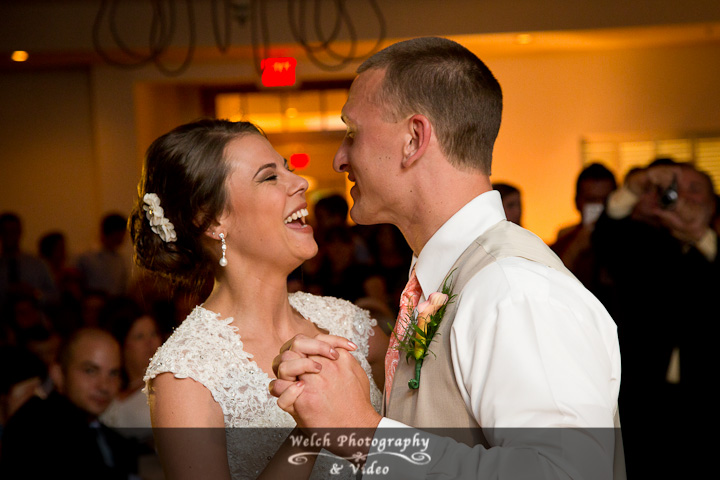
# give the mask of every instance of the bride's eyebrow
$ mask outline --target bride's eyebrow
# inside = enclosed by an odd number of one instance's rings
[[[255,178],[264,170],[268,168],[272,168],[273,169],[277,168],[276,164],[274,163],[269,163],[262,165],[256,172],[256,173],[253,178]]]

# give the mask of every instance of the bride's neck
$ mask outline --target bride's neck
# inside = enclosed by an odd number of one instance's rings
[[[222,318],[233,317],[232,325],[238,327],[246,336],[255,330],[263,331],[268,334],[268,329],[273,329],[281,332],[288,329],[296,319],[288,302],[287,281],[286,277],[277,275],[245,274],[240,275],[229,273],[217,278],[213,290],[204,304],[207,309],[220,314]]]

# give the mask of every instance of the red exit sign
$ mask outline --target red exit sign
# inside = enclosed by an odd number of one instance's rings
[[[290,86],[294,85],[296,80],[295,71],[297,60],[291,57],[277,57],[275,58],[268,58],[261,60],[261,65],[262,75],[261,80],[263,85],[267,87],[271,87]]]
[[[305,153],[296,153],[291,155],[290,160],[290,164],[293,168],[302,169],[308,166],[310,159],[309,155]]]

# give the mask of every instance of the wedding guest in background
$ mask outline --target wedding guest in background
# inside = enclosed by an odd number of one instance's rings
[[[557,238],[551,247],[567,267],[586,287],[591,288],[597,280],[597,271],[590,239],[595,223],[604,209],[608,195],[618,187],[613,173],[601,163],[592,163],[583,169],[577,178],[575,192],[575,206],[581,217],[580,223],[561,229],[558,233]]]
[[[0,217],[0,305],[3,305],[13,294],[30,294],[44,304],[58,299],[58,291],[50,271],[43,261],[39,258],[21,251],[22,223],[19,216],[11,212],[5,212]]]
[[[11,416],[26,402],[35,396],[46,397],[46,392],[42,389],[43,380],[47,375],[47,367],[37,356],[31,353],[26,349],[16,346],[0,346],[0,363],[3,367],[0,371],[0,439],[2,435],[2,430]],[[0,443],[0,452],[2,447]]]
[[[100,291],[110,295],[120,295],[126,293],[130,283],[130,259],[122,253],[121,249],[127,235],[127,218],[117,213],[111,213],[104,216],[100,225],[100,249],[83,253],[77,258],[77,267],[83,276],[85,289]]]
[[[119,391],[121,360],[119,345],[109,333],[96,329],[81,329],[71,336],[61,349],[57,364],[53,365],[51,374],[58,388],[45,399],[34,397],[28,400],[8,421],[3,433],[0,472],[3,479],[41,478],[110,479],[128,479],[137,472],[137,447],[98,421],[98,416],[102,414]]]
[[[413,253],[399,229],[392,224],[379,224],[363,226],[363,231],[367,231],[367,243],[377,274],[370,279],[365,286],[367,290],[374,293],[363,299],[357,304],[372,311],[379,324],[389,335],[395,323],[401,294],[407,280],[407,260]]]
[[[347,218],[349,207],[346,199],[341,194],[333,194],[320,198],[316,203],[313,210],[312,223],[314,230],[314,236],[318,245],[318,254],[314,257],[303,262],[302,266],[291,275],[291,280],[298,280],[296,288],[319,295],[334,295],[333,291],[326,294],[323,289],[327,286],[327,280],[323,280],[323,276],[320,272],[321,268],[327,272],[328,266],[334,266],[336,270],[341,262],[350,265],[367,265],[371,263],[371,257],[366,244],[362,236],[357,234],[354,227],[348,225]],[[351,249],[345,248],[345,242],[339,243],[340,239],[338,233],[342,229],[344,236],[349,236]],[[339,254],[330,243],[335,243],[335,247],[339,247],[346,258],[341,258]]]
[[[317,236],[323,236],[327,230],[334,227],[347,225],[347,217],[349,209],[348,204],[344,197],[339,194],[332,194],[321,198],[316,203],[313,210],[314,218],[314,234]]]
[[[716,342],[720,334],[717,313],[717,295],[720,290],[720,264],[717,253],[717,235],[711,225],[715,207],[715,196],[711,178],[689,164],[671,163],[663,160],[628,174],[622,187],[610,195],[606,211],[597,222],[592,239],[598,263],[609,275],[612,295],[608,295],[606,305],[616,320],[623,359],[622,384],[620,403],[629,476],[652,478],[702,478],[702,472],[712,467],[713,453],[705,442],[678,442],[671,455],[658,462],[656,450],[648,438],[679,438],[698,439],[720,427],[715,411],[714,380],[720,364],[716,353]],[[701,421],[693,411],[703,416]]]
[[[42,236],[38,242],[38,253],[48,266],[52,274],[59,292],[59,299],[45,306],[45,310],[49,317],[55,331],[63,337],[67,336],[82,325],[81,307],[84,294],[83,280],[80,271],[67,263],[67,248],[66,237],[61,231],[53,231]]]
[[[38,242],[38,253],[40,258],[44,260],[54,278],[56,284],[59,289],[63,282],[63,278],[66,272],[67,266],[67,252],[66,239],[64,234],[60,232],[51,232],[42,236]]]
[[[81,322],[82,326],[93,327],[99,326],[100,317],[99,316],[101,311],[110,297],[104,290],[85,290],[81,298],[80,312],[81,314]]]
[[[323,253],[322,262],[317,272],[308,279],[310,284],[319,285],[322,295],[340,298],[353,302],[369,294],[366,288],[366,281],[379,274],[374,267],[366,263],[361,262],[356,255],[356,247],[350,227],[344,224],[325,229],[324,238],[322,243]]]
[[[2,312],[2,317],[5,328],[6,343],[13,345],[21,345],[28,337],[32,336],[32,332],[38,330],[51,330],[52,326],[40,301],[29,292],[14,294],[6,303]]]
[[[144,384],[143,378],[150,360],[162,343],[158,327],[154,318],[144,312],[137,303],[128,297],[116,297],[108,300],[99,314],[99,324],[112,334],[121,346],[123,367],[121,373],[121,386],[118,394],[100,418],[103,423],[113,428],[124,429],[119,432],[147,443],[152,440],[150,413],[146,395],[141,391]]]
[[[501,196],[503,207],[507,220],[521,226],[522,208],[521,191],[516,187],[506,183],[493,183],[493,189],[498,191]]]
[[[55,385],[52,376],[49,374],[52,366],[56,361],[63,338],[51,325],[43,325],[34,327],[24,332],[22,336],[18,338],[18,346],[26,350],[42,361],[45,368],[45,375],[41,377],[40,391],[45,396],[55,389]]]

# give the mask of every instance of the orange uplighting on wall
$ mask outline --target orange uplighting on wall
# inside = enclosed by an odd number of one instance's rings
[[[22,62],[26,61],[29,57],[28,53],[26,51],[22,51],[18,50],[20,51],[14,51],[11,56],[11,59],[16,62]]]
[[[310,161],[309,155],[305,153],[298,153],[290,155],[290,164],[293,168],[300,169],[306,168]]]
[[[517,44],[524,45],[530,44],[533,40],[531,35],[529,34],[518,34],[515,40]]]
[[[295,84],[295,71],[297,60],[291,57],[278,57],[276,58],[268,58],[261,60],[261,66],[262,74],[261,79],[263,86],[270,87],[291,86]]]

